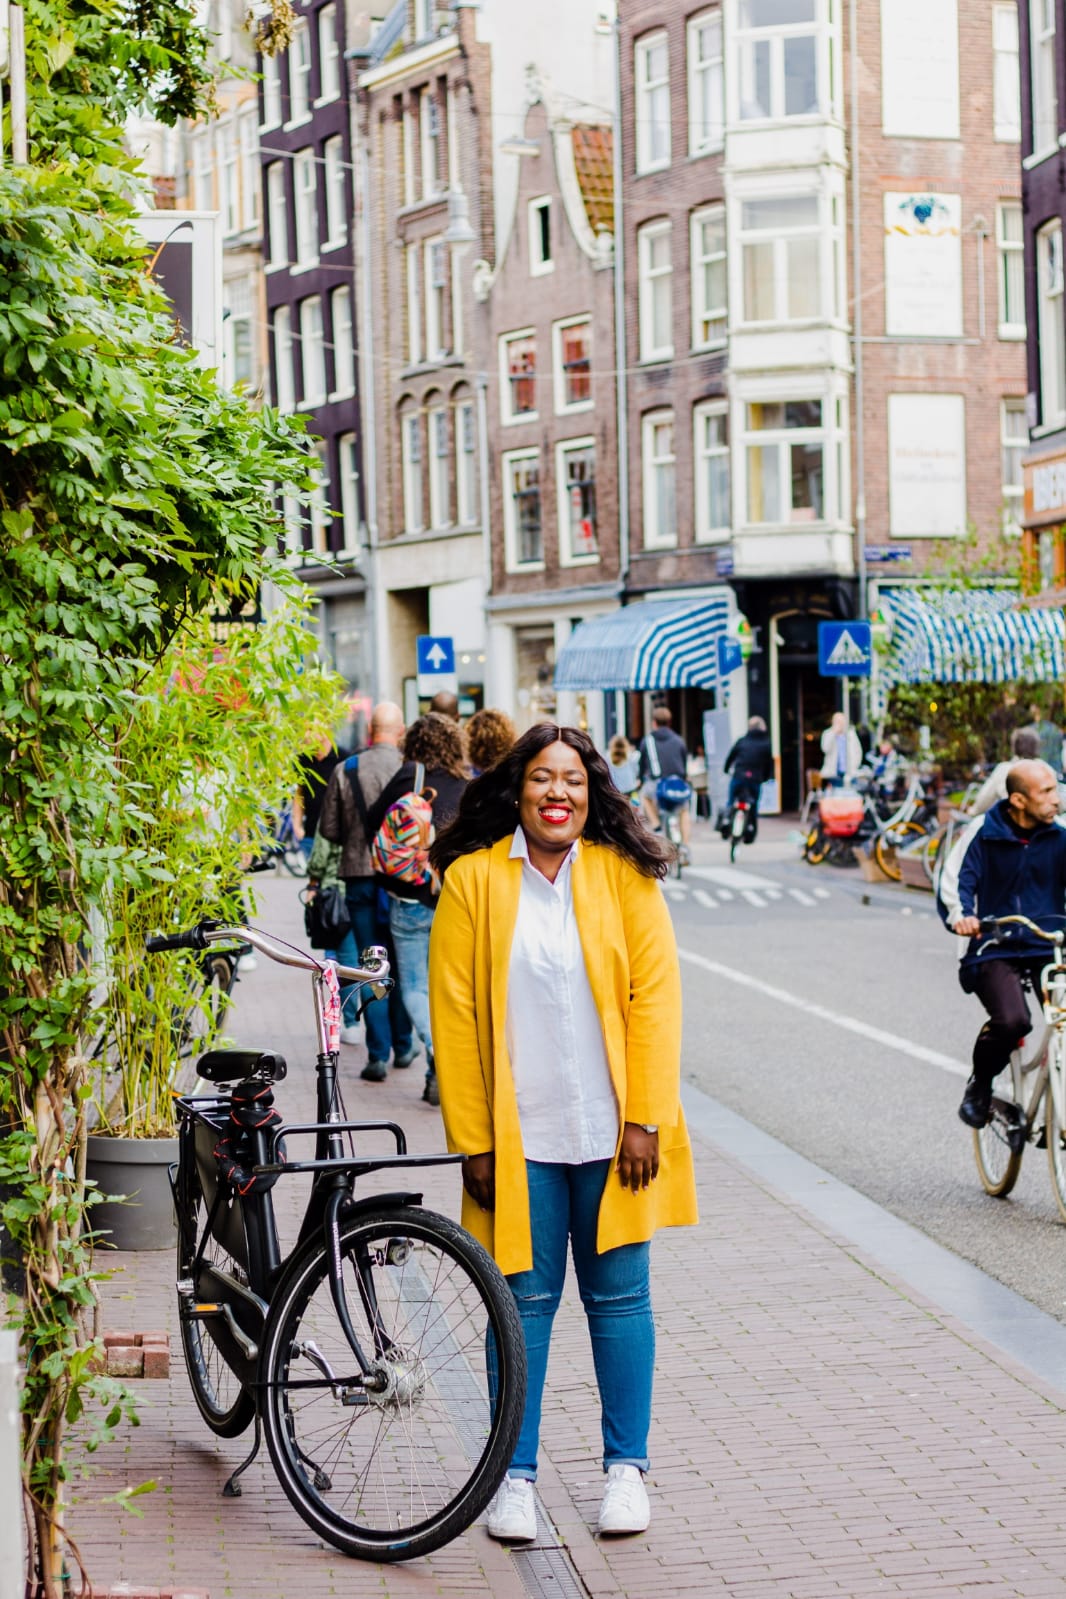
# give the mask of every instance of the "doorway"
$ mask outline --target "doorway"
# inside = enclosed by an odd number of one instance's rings
[[[818,670],[817,630],[819,621],[828,617],[828,612],[792,610],[774,615],[770,621],[771,657],[771,712],[773,745],[778,767],[781,811],[799,811],[807,791],[807,772],[820,770],[822,761],[820,738],[838,704],[838,686],[835,680],[822,677]]]

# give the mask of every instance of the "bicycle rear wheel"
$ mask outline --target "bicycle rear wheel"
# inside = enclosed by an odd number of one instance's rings
[[[885,832],[878,835],[874,844],[874,854],[878,865],[882,872],[893,881],[901,881],[901,870],[896,851],[896,843],[907,843],[926,831],[918,823],[909,821],[896,825]],[[896,842],[890,844],[887,837],[889,833]]]
[[[1053,1090],[1052,1074],[1057,1073],[1066,1088],[1066,1060],[1064,1054],[1066,1043],[1058,1033],[1053,1033],[1048,1044],[1048,1058],[1049,1078],[1045,1101],[1047,1152],[1053,1191],[1062,1218],[1066,1221],[1066,1127],[1056,1108]]]
[[[811,864],[821,864],[827,859],[830,849],[830,840],[819,822],[810,830],[805,841],[803,853],[806,860]]]
[[[356,1558],[385,1562],[422,1557],[460,1534],[479,1516],[507,1469],[517,1440],[525,1399],[525,1347],[514,1299],[503,1277],[481,1246],[450,1220],[418,1208],[384,1207],[341,1222],[340,1243],[346,1303],[358,1336],[384,1386],[369,1392],[340,1325],[331,1292],[326,1251],[316,1238],[295,1255],[275,1293],[262,1351],[263,1423],[271,1456],[282,1487],[299,1515],[329,1544]]]
[[[207,952],[201,963],[202,987],[186,1010],[177,1009],[174,1014],[174,1030],[177,1036],[178,1051],[182,1059],[198,1052],[205,1039],[212,1038],[217,1034],[235,981],[236,966],[224,954]]]
[[[1016,1051],[994,1092],[990,1118],[984,1127],[973,1131],[974,1152],[979,1176],[985,1191],[993,1197],[1005,1198],[1015,1186],[1021,1167],[1023,1147],[1019,1142],[1018,1131],[1022,1124],[1022,1079],[1019,1059]]]

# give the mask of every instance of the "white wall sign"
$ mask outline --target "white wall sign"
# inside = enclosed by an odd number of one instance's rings
[[[882,72],[882,105],[883,131],[886,136],[945,139],[959,138],[959,57],[957,0],[881,0]]]
[[[961,222],[961,198],[956,194],[886,192],[884,196],[886,331],[887,335],[961,337],[963,333]]]
[[[964,533],[966,520],[965,402],[962,396],[938,394],[897,394],[888,396],[890,535],[894,537],[954,537]]]
[[[147,266],[171,302],[182,341],[194,351],[203,367],[220,368],[223,350],[222,329],[222,252],[218,213],[167,211],[142,212],[130,220],[153,250]]]

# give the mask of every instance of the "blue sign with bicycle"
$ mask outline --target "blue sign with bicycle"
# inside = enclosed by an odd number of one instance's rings
[[[819,622],[818,634],[819,671],[821,675],[845,677],[862,677],[870,675],[873,649],[871,623],[864,621]]]

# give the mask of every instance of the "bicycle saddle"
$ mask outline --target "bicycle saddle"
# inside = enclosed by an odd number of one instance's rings
[[[201,1078],[214,1082],[228,1082],[254,1076],[271,1082],[283,1080],[287,1074],[287,1066],[283,1056],[273,1051],[228,1049],[207,1051],[197,1062],[196,1071]]]

